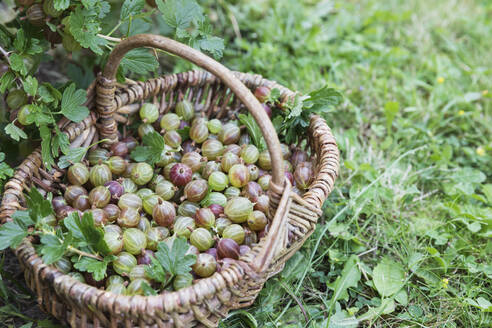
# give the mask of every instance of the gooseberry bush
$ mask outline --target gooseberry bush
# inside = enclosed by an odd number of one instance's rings
[[[3,97],[1,135],[3,144],[26,141],[27,150],[18,155],[26,155],[33,149],[31,145],[41,144],[44,165],[49,168],[55,163],[55,158],[62,154],[70,156],[69,141],[56,124],[62,117],[74,122],[82,121],[90,113],[85,106],[87,85],[94,79],[94,72],[100,71],[112,49],[121,39],[137,33],[153,32],[170,36],[219,58],[222,54],[223,40],[210,34],[211,28],[202,8],[193,0],[148,1],[140,0],[111,1],[77,0],[5,0],[0,6],[0,93]],[[137,49],[130,52],[123,60],[118,72],[118,81],[125,82],[125,76],[141,78],[158,71],[158,61],[156,53],[145,49]],[[0,168],[0,180],[12,176],[12,171],[5,163]],[[58,58],[64,65],[59,65],[47,77],[46,70]],[[12,156],[11,163],[18,160]]]

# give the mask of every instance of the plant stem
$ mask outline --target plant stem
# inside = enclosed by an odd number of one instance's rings
[[[0,46],[0,52],[2,53],[9,65],[10,67],[11,65],[11,63],[9,59],[9,53]]]
[[[109,37],[122,25],[122,21],[117,22],[119,23],[106,35]]]
[[[67,250],[68,249],[70,251],[80,255],[83,256],[95,259],[101,261],[103,261],[103,258],[100,256],[85,252],[78,249],[72,246],[68,246]]]
[[[118,43],[122,41],[122,39],[121,38],[117,38],[108,36],[101,34],[97,34],[97,36],[98,36],[109,41],[118,42]]]

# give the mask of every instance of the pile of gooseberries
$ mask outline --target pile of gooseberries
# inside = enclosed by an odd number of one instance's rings
[[[145,266],[150,264],[160,242],[164,242],[170,247],[177,237],[185,238],[189,244],[188,253],[197,255],[190,274],[177,275],[169,288],[175,290],[191,285],[195,279],[208,277],[220,270],[231,260],[236,260],[248,252],[267,233],[270,219],[268,190],[271,177],[270,172],[272,166],[268,150],[260,150],[251,143],[249,134],[236,120],[224,121],[209,119],[196,112],[190,101],[183,100],[177,103],[173,111],[161,114],[157,105],[150,103],[142,104],[139,113],[142,122],[133,134],[123,136],[108,149],[98,148],[90,150],[85,160],[71,165],[67,170],[64,194],[53,198],[52,203],[58,222],[74,211],[92,213],[94,223],[104,229],[104,238],[111,252],[116,258],[110,267],[109,277],[102,282],[94,282],[70,266],[70,260],[63,259],[55,263],[59,269],[79,280],[119,294],[134,295],[143,293],[142,282],[156,285],[146,274]],[[282,154],[284,159],[285,175],[292,183],[296,192],[302,194],[312,182],[313,169],[308,153],[296,147],[282,144]],[[133,161],[131,153],[138,146],[145,135],[155,131],[161,134],[165,142],[165,148],[155,165]],[[188,134],[179,133],[186,127],[190,127]]]

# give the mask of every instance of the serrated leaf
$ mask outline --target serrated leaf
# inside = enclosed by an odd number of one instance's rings
[[[27,68],[24,62],[24,58],[23,56],[16,53],[12,53],[9,58],[11,66],[10,66],[12,70],[18,72],[23,76],[27,74],[28,72]]]
[[[5,133],[10,136],[10,137],[16,141],[18,141],[21,139],[27,139],[27,134],[21,129],[12,123],[10,123],[5,126]]]
[[[38,94],[39,96],[41,101],[45,103],[50,103],[54,101],[55,101],[55,99],[49,90],[45,85],[40,85],[38,89]]]
[[[383,298],[391,296],[397,292],[403,287],[405,280],[405,272],[402,266],[398,263],[390,259],[385,258],[374,268],[373,273],[373,278],[374,284],[379,293]]]
[[[44,125],[40,127],[40,135],[42,140],[41,144],[42,152],[42,157],[43,163],[49,171],[55,163],[54,159],[52,155],[51,133],[51,129],[45,125]]]
[[[104,239],[104,231],[102,228],[95,226],[92,214],[90,213],[85,213],[81,218],[77,212],[74,212],[64,219],[64,226],[72,233],[73,237],[81,246],[88,247],[95,253],[99,253],[103,255],[109,255],[110,251]]]
[[[189,248],[189,245],[184,238],[176,238],[172,245],[171,251],[165,241],[158,244],[158,250],[155,254],[155,258],[152,260],[152,264],[145,270],[150,274],[152,278],[164,284],[168,283],[172,277],[182,274],[185,274],[191,271],[191,267],[196,261],[196,256],[192,254],[185,255]]]
[[[152,165],[159,161],[162,153],[165,149],[165,143],[163,138],[160,134],[155,131],[153,131],[143,136],[143,142],[144,146],[138,146],[134,149],[130,155],[130,157],[136,161],[141,162],[147,162]]]
[[[107,268],[108,264],[112,262],[116,257],[111,255],[104,257],[103,262],[86,256],[78,257],[80,256],[73,256],[71,259],[74,264],[74,267],[78,270],[82,272],[87,272],[92,274],[94,280],[99,281],[105,278],[107,273]]]
[[[209,53],[214,57],[217,59],[221,58],[223,54],[224,46],[224,40],[221,38],[214,36],[207,36],[203,38],[196,41],[195,46],[196,47]]]
[[[88,108],[82,105],[87,100],[86,91],[81,89],[75,90],[76,86],[73,82],[71,85],[64,90],[62,98],[61,107],[61,113],[66,117],[72,121],[77,122],[81,121],[88,116],[89,112]]]
[[[39,224],[43,218],[54,214],[54,212],[50,200],[45,197],[39,192],[37,188],[32,187],[29,191],[26,197],[26,202],[30,217],[33,223]]]
[[[0,78],[0,93],[5,93],[11,86],[15,78],[15,74],[9,70],[10,71],[5,72]]]
[[[88,149],[88,148],[81,147],[77,147],[75,148],[70,148],[65,154],[65,155],[60,157],[58,164],[59,168],[65,168],[75,163],[76,163],[80,162],[85,155]]]
[[[169,26],[185,30],[189,27],[192,22],[197,23],[203,21],[204,18],[203,13],[201,8],[196,1],[192,0],[167,0],[165,3],[161,0],[157,0],[156,3],[159,9],[162,14],[165,21]]]
[[[123,21],[129,20],[131,18],[140,14],[144,8],[145,4],[145,0],[125,0],[123,4],[122,5],[120,15],[120,20]]]
[[[122,60],[120,65],[125,71],[127,70],[139,74],[145,74],[151,71],[155,71],[159,64],[157,60],[153,54],[147,49],[134,49],[126,54]]]
[[[70,4],[70,0],[53,0],[54,8],[57,10],[64,10],[68,8]]]
[[[13,45],[15,50],[20,53],[24,52],[26,46],[27,40],[25,34],[25,30],[23,29],[19,29],[17,32],[15,39],[14,37]]]
[[[25,80],[23,82],[23,87],[26,93],[31,96],[35,96],[37,92],[38,86],[38,82],[36,78],[31,76],[27,76]]]
[[[96,18],[97,16],[85,9],[79,7],[71,13],[70,18],[70,31],[73,36],[77,42],[79,42],[82,47],[91,49],[94,52],[99,55],[103,55],[103,50],[100,48],[106,45],[106,40],[96,35],[100,32],[100,26],[99,22]]]
[[[53,157],[57,157],[59,154],[60,149],[61,151],[64,154],[70,151],[70,144],[68,136],[64,133],[60,131],[58,127],[56,127],[55,134],[52,138],[52,153]]]
[[[4,224],[0,227],[0,251],[10,247],[12,248],[16,248],[28,234],[26,230],[15,222],[11,221]]]
[[[55,235],[47,234],[43,234],[40,239],[41,244],[40,248],[40,252],[42,256],[44,262],[49,265],[57,261],[63,257],[66,252],[68,247],[72,241],[70,232],[63,237],[63,242]]]

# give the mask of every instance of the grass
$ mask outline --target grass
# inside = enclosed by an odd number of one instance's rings
[[[336,187],[325,206],[322,222],[303,248],[287,264],[283,272],[267,282],[256,303],[247,310],[233,312],[220,326],[227,327],[492,327],[492,170],[492,42],[492,3],[488,1],[454,0],[362,1],[257,1],[209,2],[208,10],[214,19],[218,34],[227,38],[224,63],[235,70],[259,73],[303,93],[328,83],[345,94],[345,103],[326,117],[336,136],[342,155],[340,174]],[[2,321],[13,326],[13,314],[0,307]],[[175,71],[188,66],[178,61]],[[17,288],[14,295],[27,295]]]

